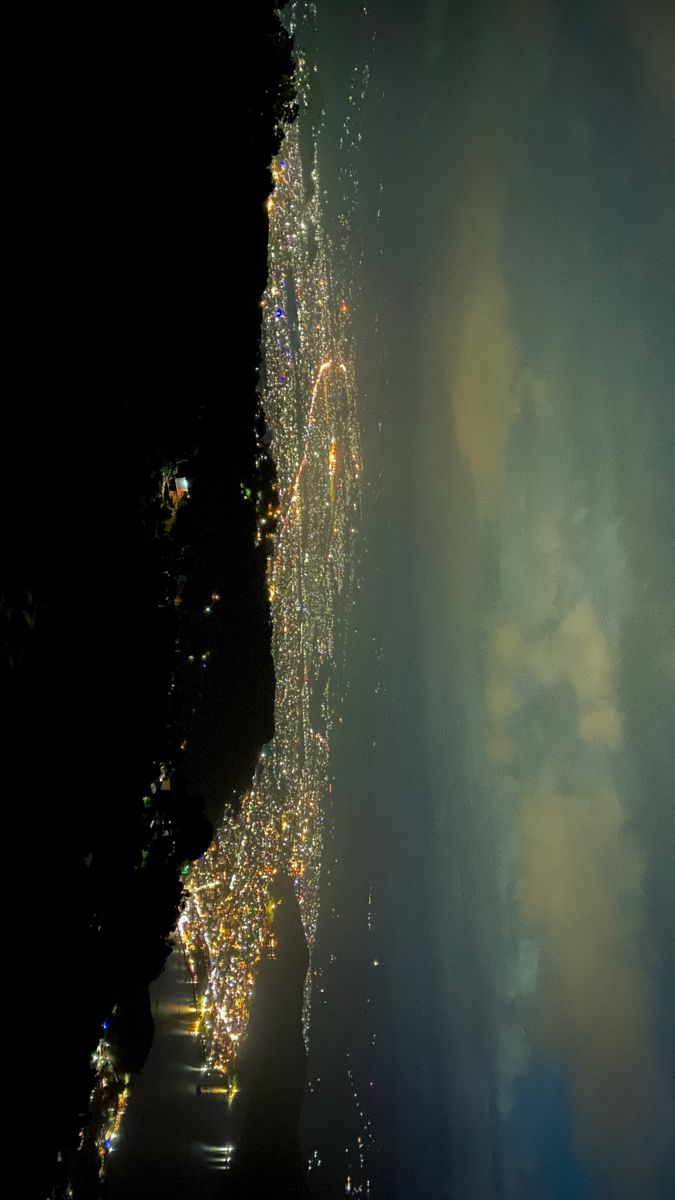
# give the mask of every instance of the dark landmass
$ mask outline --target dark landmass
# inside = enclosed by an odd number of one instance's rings
[[[11,919],[18,945],[18,977],[28,997],[24,1013],[25,1079],[41,1076],[40,1111],[30,1171],[38,1195],[50,1194],[57,1152],[70,1152],[77,1142],[92,1081],[89,1060],[104,1021],[117,1006],[110,1037],[127,1069],[136,1070],[151,1040],[146,985],[162,968],[180,900],[179,865],[204,851],[227,796],[248,777],[260,746],[272,736],[274,683],[263,549],[255,546],[256,511],[240,485],[255,490],[262,466],[256,379],[260,294],[266,281],[268,164],[279,143],[279,121],[292,115],[292,51],[271,0],[257,0],[236,13],[236,28],[223,16],[121,14],[107,9],[80,24],[56,12],[12,30],[17,113],[10,142],[11,311],[7,331],[13,369],[5,407],[6,493],[10,516],[0,595],[1,663],[11,709],[6,726],[5,808],[19,817],[11,845],[17,865]],[[170,529],[160,500],[162,481],[180,474],[192,482]]]

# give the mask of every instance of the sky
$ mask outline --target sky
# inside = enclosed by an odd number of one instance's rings
[[[318,1074],[343,1057],[347,1015],[356,1077],[368,1094],[369,1167],[381,1196],[655,1200],[675,1194],[675,811],[672,750],[675,708],[675,10],[669,4],[504,0],[500,3],[350,3],[319,3],[317,59],[326,120],[319,144],[326,195],[340,198],[339,132],[353,64],[369,63],[368,93],[360,114],[359,193],[352,234],[360,256],[355,304],[365,463],[363,586],[354,617],[347,700],[337,749],[335,893],[343,900],[342,931],[325,916],[318,952],[340,952],[341,974],[318,1021],[311,1066]],[[339,1106],[337,1081],[330,1100],[315,1102],[307,1133],[329,1143]],[[373,927],[364,932],[364,903],[371,891]]]

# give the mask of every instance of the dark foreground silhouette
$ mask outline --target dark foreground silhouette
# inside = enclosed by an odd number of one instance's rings
[[[37,1136],[21,1194],[49,1195],[58,1154],[72,1152],[87,1121],[91,1054],[116,1005],[118,1048],[135,1071],[150,1038],[144,990],[161,969],[180,899],[179,863],[202,851],[227,797],[253,767],[259,747],[272,736],[274,682],[263,556],[254,550],[255,514],[240,485],[255,486],[259,297],[265,283],[270,158],[279,146],[279,124],[292,110],[292,55],[272,0],[254,0],[235,14],[101,10],[82,23],[50,12],[37,22],[17,11],[13,61],[18,101],[8,151],[10,239],[17,260],[9,265],[8,376],[14,379],[4,409],[6,532],[0,579],[0,662],[9,710],[3,790],[6,812],[15,816],[11,859],[20,867],[21,925],[13,965],[25,991],[26,1093],[37,1069],[46,1119]],[[192,477],[191,496],[168,538],[157,502],[163,471]],[[179,761],[170,792],[150,792],[163,764]],[[96,1173],[76,1196],[96,1195]],[[221,596],[210,618],[203,615],[213,593]],[[138,1037],[131,1032],[133,1012],[140,1013]]]

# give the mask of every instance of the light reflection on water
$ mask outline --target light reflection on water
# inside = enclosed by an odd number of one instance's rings
[[[181,1200],[194,1189],[196,1195],[207,1197],[218,1194],[223,1171],[229,1170],[236,1141],[237,1104],[228,1109],[227,1096],[209,1091],[210,1079],[205,1069],[200,1042],[193,1032],[196,1012],[191,981],[180,948],[175,948],[164,971],[151,987],[151,1007],[156,1026],[152,1048],[132,1095],[109,1170],[107,1182],[109,1200],[146,1200],[150,1179],[158,1194]]]
[[[235,1146],[231,1143],[226,1143],[223,1145],[212,1145],[201,1142],[197,1142],[192,1145],[193,1150],[205,1158],[208,1166],[211,1170],[228,1170],[230,1166],[235,1150]]]

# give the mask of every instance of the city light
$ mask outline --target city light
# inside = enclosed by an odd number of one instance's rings
[[[263,407],[276,469],[279,508],[269,512],[273,532],[267,532],[267,511],[259,519],[259,538],[272,537],[273,551],[267,562],[276,684],[274,740],[261,755],[255,775],[237,814],[228,811],[206,856],[191,869],[186,903],[179,928],[199,998],[197,1031],[204,1044],[207,1070],[227,1077],[230,1104],[238,1091],[234,1070],[235,1056],[246,1031],[258,967],[263,957],[275,954],[274,909],[268,890],[276,872],[285,871],[293,881],[311,954],[319,912],[319,889],[326,810],[330,789],[330,745],[337,703],[332,682],[343,662],[344,630],[356,583],[356,531],[359,525],[361,456],[356,407],[353,340],[349,322],[348,281],[336,277],[335,253],[323,228],[316,171],[311,197],[304,188],[297,126],[286,132],[283,161],[273,162],[274,190],[267,205],[269,216],[269,282],[263,300]],[[306,981],[302,1028],[308,1037],[311,971]]]

